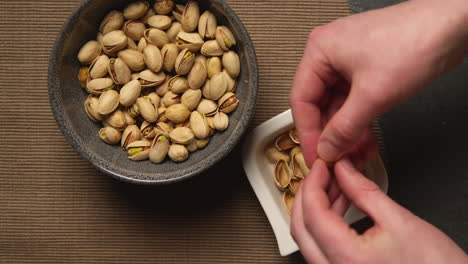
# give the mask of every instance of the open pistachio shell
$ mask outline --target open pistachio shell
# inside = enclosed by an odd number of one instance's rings
[[[172,23],[172,19],[168,16],[164,15],[154,15],[148,19],[148,24],[152,27],[162,30],[166,30],[170,27]]]
[[[176,162],[182,162],[188,159],[189,153],[186,147],[182,145],[178,144],[172,144],[169,149],[169,150],[168,154],[171,159],[172,160]]]
[[[225,26],[218,26],[216,30],[216,39],[223,50],[228,51],[231,47],[236,45],[236,40],[234,36],[230,30]]]
[[[288,133],[283,133],[275,140],[275,144],[276,148],[280,151],[285,151],[293,148],[297,146],[290,138]]]
[[[191,113],[190,118],[190,127],[192,130],[195,136],[199,139],[205,139],[209,136],[210,132],[210,128],[207,120],[205,115],[203,113],[196,111],[195,111]]]
[[[187,120],[187,119],[190,115],[190,111],[189,110],[185,105],[181,104],[174,104],[168,107],[167,108],[165,114],[168,119],[169,120],[177,124],[182,123]]]
[[[100,129],[99,134],[100,137],[105,143],[113,145],[119,143],[121,139],[121,132],[112,127],[105,127]]]
[[[165,44],[169,43],[169,39],[167,33],[159,29],[153,28],[151,28],[144,31],[144,36],[147,42],[156,46],[159,48],[162,48]]]
[[[149,155],[149,159],[154,163],[160,163],[164,161],[169,151],[170,145],[170,143],[167,137],[163,135],[157,135],[159,136],[155,137],[150,149]]]
[[[179,75],[175,76],[169,81],[168,87],[170,91],[176,94],[180,94],[183,93],[189,89],[189,87],[187,79],[185,77],[177,76]]]
[[[90,70],[89,67],[80,67],[80,69],[78,75],[78,79],[82,88],[86,88],[87,82],[88,82],[89,74]],[[107,69],[106,67],[106,71],[107,73]]]
[[[127,38],[127,49],[138,50],[138,48],[134,40],[130,38]]]
[[[151,92],[146,96],[150,98],[151,102],[157,110],[158,107],[159,108],[161,100],[160,96],[155,93],[156,92]]]
[[[158,72],[161,71],[163,65],[162,60],[161,52],[160,52],[159,48],[153,45],[147,45],[144,50],[143,53],[144,61],[149,69],[154,72]]]
[[[199,21],[200,14],[198,2],[194,1],[191,0],[187,2],[183,11],[181,21],[182,27],[185,32],[192,32],[197,28]]]
[[[145,70],[139,73],[139,80],[142,85],[143,88],[150,87],[154,87],[159,85],[163,83],[166,79],[165,73],[161,71],[162,72],[155,73],[149,70]]]
[[[217,56],[221,56],[224,54],[224,50],[221,48],[216,40],[209,40],[204,43],[200,50],[203,55],[210,57]]]
[[[149,155],[151,144],[152,143],[146,140],[139,140],[131,143],[127,145],[128,158],[134,161],[140,161],[149,159]]]
[[[90,94],[99,95],[103,93],[103,92],[107,90],[111,90],[115,88],[115,85],[112,79],[108,78],[97,78],[99,79],[90,80],[87,84],[86,89]]]
[[[125,118],[125,122],[128,127],[128,125],[132,125],[136,124],[136,122],[135,118],[130,115],[127,111],[123,111]]]
[[[141,135],[139,128],[135,125],[131,125],[127,126],[122,134],[121,145],[122,147],[126,149],[130,143],[140,140],[142,138]]]
[[[143,53],[144,49],[148,44],[145,38],[144,37],[139,40],[137,48],[139,52]]]
[[[206,99],[202,99],[199,104],[196,110],[206,115],[207,117],[212,116],[213,116],[217,113],[218,109],[216,102]]]
[[[133,71],[140,71],[144,69],[145,67],[145,62],[143,54],[137,50],[133,49],[126,49],[119,52],[118,55],[119,58],[124,61],[125,64]]]
[[[136,100],[136,105],[137,105],[141,115],[146,121],[152,123],[152,122],[156,122],[158,118],[158,113],[156,109],[152,103],[151,102],[150,98],[146,97],[141,97]]]
[[[186,48],[180,52],[176,60],[175,65],[175,70],[178,75],[184,75],[188,73],[191,69],[194,63],[195,59],[195,54],[190,51]]]
[[[176,4],[174,10],[172,12],[173,17],[179,22],[181,23],[182,21],[182,15],[184,11],[185,7],[185,5]]]
[[[292,141],[297,144],[300,144],[299,136],[298,135],[297,130],[295,127],[293,128],[289,131],[289,135]]]
[[[224,54],[222,58],[222,62],[224,70],[234,79],[238,77],[240,73],[240,60],[238,54],[233,51],[229,51],[225,53]]]
[[[133,80],[129,82],[124,86],[123,87],[120,92],[120,103],[124,106],[129,106],[133,105],[136,101],[136,99],[140,96],[141,90],[141,83],[137,80]]]
[[[156,135],[154,128],[154,123],[150,123],[144,120],[140,126],[140,132],[143,138],[148,139],[153,139]]]
[[[169,40],[171,43],[175,43],[176,41],[177,34],[182,30],[182,27],[180,23],[176,21],[177,22],[173,22],[170,27],[166,32]]]
[[[199,19],[198,30],[199,33],[202,38],[213,39],[215,38],[217,23],[216,17],[211,12],[207,10],[201,15]]]
[[[124,8],[123,13],[124,18],[128,20],[135,20],[140,18],[143,17],[148,10],[149,6],[148,2],[144,1],[138,1],[131,3],[127,6]]]
[[[134,40],[138,40],[142,38],[143,36],[143,34],[146,29],[146,27],[144,23],[140,21],[136,20],[130,20],[124,23],[123,30],[130,39]]]
[[[295,178],[302,179],[306,177],[309,173],[310,171],[306,164],[304,157],[302,152],[297,152],[292,155],[291,154],[290,167],[291,169]]]
[[[188,144],[194,140],[195,138],[195,136],[191,129],[186,127],[178,127],[171,131],[170,133],[170,137],[173,142],[177,144],[184,144],[182,145]]]
[[[114,30],[120,30],[123,24],[123,16],[121,12],[114,10],[108,13],[102,21],[100,25],[99,30],[104,35]]]
[[[232,78],[226,71],[221,72],[224,74],[227,82],[227,92],[229,92],[234,93],[237,87],[237,81]]]
[[[207,59],[207,70],[208,78],[210,78],[210,79],[216,74],[222,71],[222,64],[220,58],[216,57],[212,57]]]
[[[91,65],[89,69],[89,76],[91,79],[95,79],[104,77],[108,72],[109,58],[108,56],[103,54],[98,57],[97,58]]]
[[[164,45],[161,51],[161,57],[164,69],[168,72],[172,72],[174,69],[176,60],[178,56],[179,52],[177,47],[176,44],[171,43],[167,43],[169,44]]]
[[[169,90],[168,85],[171,78],[172,80],[172,76],[170,75],[166,75],[166,79],[165,80],[162,84],[157,87],[156,86],[155,92],[161,97],[163,97]]]
[[[207,87],[204,87],[203,93],[206,98],[215,101],[219,99],[226,93],[227,89],[227,81],[224,74],[221,72],[219,72],[212,77]]]
[[[292,179],[288,188],[291,193],[295,195],[297,192],[299,188],[301,183],[302,183],[302,179]]]
[[[214,123],[215,129],[219,131],[223,131],[227,129],[229,125],[229,119],[228,115],[222,112],[218,112],[218,113],[214,115],[213,121]]]
[[[201,140],[197,140],[195,141],[198,148],[198,149],[202,149],[206,147],[208,145],[209,141],[209,139],[205,139]]]
[[[129,68],[122,59],[118,58],[116,59],[110,59],[109,62],[108,72],[114,83],[119,85],[123,85],[127,83],[131,80],[131,72]]]
[[[162,105],[166,107],[168,107],[175,104],[179,104],[181,101],[181,97],[179,94],[175,94],[170,91],[169,91],[163,96],[162,101]]]
[[[177,34],[176,39],[176,43],[179,49],[181,50],[186,48],[190,50],[192,52],[198,52],[202,46],[204,42],[203,40],[198,33],[189,33],[181,31]]]
[[[191,89],[190,89],[183,93],[183,94],[181,97],[181,103],[185,105],[189,110],[189,111],[193,111],[198,105],[202,97],[202,93],[200,89],[195,90]]]
[[[280,160],[276,163],[275,168],[274,179],[275,183],[279,189],[283,190],[287,188],[291,181],[292,177],[292,172],[287,162],[283,160]]]
[[[89,95],[85,101],[84,104],[85,111],[90,120],[97,122],[104,120],[105,117],[98,112],[97,109],[98,104],[99,100],[96,96],[90,95]]]
[[[97,109],[100,114],[103,115],[107,115],[111,113],[118,107],[119,103],[119,94],[117,91],[113,90],[109,90],[104,92],[103,92],[99,98]]]
[[[120,50],[124,49],[128,44],[128,39],[126,35],[123,31],[119,30],[114,30],[104,35],[102,39],[103,50],[109,55],[113,55]]]
[[[80,50],[77,57],[81,64],[85,65],[89,65],[90,64],[100,55],[101,51],[101,46],[99,42],[92,40],[93,41],[88,41]]]
[[[187,78],[189,87],[192,89],[200,89],[203,85],[205,82],[207,78],[207,68],[205,63],[201,60],[196,60],[189,73]]]
[[[289,155],[286,154],[280,151],[275,147],[274,146],[270,146],[265,149],[265,155],[269,161],[271,163],[275,164],[280,160],[284,160],[288,163],[290,159]]]
[[[155,10],[157,14],[164,15],[168,14],[171,12],[175,5],[173,0],[156,0],[154,4],[154,10]]]
[[[294,195],[290,192],[284,192],[283,197],[283,202],[289,214],[291,215],[294,201]]]
[[[239,103],[239,101],[236,96],[235,94],[228,92],[222,96],[218,101],[219,111],[226,113],[230,113],[234,111],[237,107]]]
[[[169,138],[170,137],[170,133],[172,132],[174,128],[168,124],[164,122],[158,122],[154,128],[156,135],[163,135]]]

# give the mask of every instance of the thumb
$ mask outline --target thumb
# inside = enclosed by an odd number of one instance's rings
[[[370,124],[377,114],[371,105],[369,100],[365,99],[362,94],[356,93],[356,88],[351,90],[350,94],[342,106],[331,119],[325,127],[319,140],[317,151],[319,157],[328,162],[334,162],[338,160],[358,142],[363,135]]]

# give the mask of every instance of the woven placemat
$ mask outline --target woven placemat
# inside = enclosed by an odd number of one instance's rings
[[[0,156],[0,263],[292,263],[303,262],[299,254],[284,258],[280,258],[274,236],[264,213],[246,179],[241,166],[239,151],[235,151],[218,166],[188,182],[164,188],[142,187],[119,182],[96,171],[68,145],[53,119],[47,95],[47,73],[49,53],[62,24],[79,2],[66,0],[21,1],[3,0],[0,4],[0,143],[2,150]],[[347,2],[343,0],[299,0],[295,1],[267,0],[258,1],[230,0],[229,3],[245,24],[255,45],[260,68],[260,84],[257,108],[253,122],[254,126],[289,108],[288,95],[295,68],[301,56],[308,33],[316,26],[349,14]]]

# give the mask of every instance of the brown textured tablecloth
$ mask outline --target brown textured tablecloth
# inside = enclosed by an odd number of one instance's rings
[[[122,183],[98,172],[77,154],[65,140],[53,119],[47,95],[47,73],[49,53],[62,24],[79,2],[66,0],[0,0],[0,245],[0,263],[292,263],[303,262],[299,254],[284,258],[280,257],[274,235],[261,207],[245,177],[240,161],[239,150],[235,151],[218,166],[188,182],[163,188],[145,187]],[[346,0],[299,0],[295,1],[273,0],[228,0],[247,28],[256,48],[260,73],[260,85],[253,125],[257,125],[288,108],[288,94],[295,67],[301,56],[308,32],[316,26],[349,14]]]

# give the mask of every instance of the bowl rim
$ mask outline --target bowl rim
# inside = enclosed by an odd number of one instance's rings
[[[62,133],[67,141],[73,148],[77,152],[86,160],[99,171],[109,175],[119,180],[126,182],[144,185],[166,185],[183,181],[198,175],[203,171],[211,167],[224,158],[234,149],[244,135],[253,116],[256,102],[258,86],[258,67],[256,55],[253,43],[245,27],[240,19],[231,8],[224,0],[208,0],[216,4],[224,13],[224,17],[234,25],[242,38],[245,51],[248,56],[247,62],[249,71],[249,87],[247,97],[249,98],[248,102],[245,106],[245,112],[239,120],[237,125],[231,133],[232,137],[225,141],[222,148],[218,148],[211,159],[206,159],[202,166],[196,164],[189,167],[178,170],[170,174],[177,176],[164,179],[139,179],[134,177],[125,171],[119,170],[115,171],[108,167],[103,165],[108,163],[100,157],[87,149],[70,122],[66,117],[65,110],[57,91],[61,88],[60,79],[61,68],[58,66],[62,64],[63,44],[72,31],[73,26],[84,10],[86,10],[93,0],[84,0],[80,4],[70,15],[63,25],[57,36],[53,47],[50,54],[48,73],[48,91],[51,108],[54,117]]]

